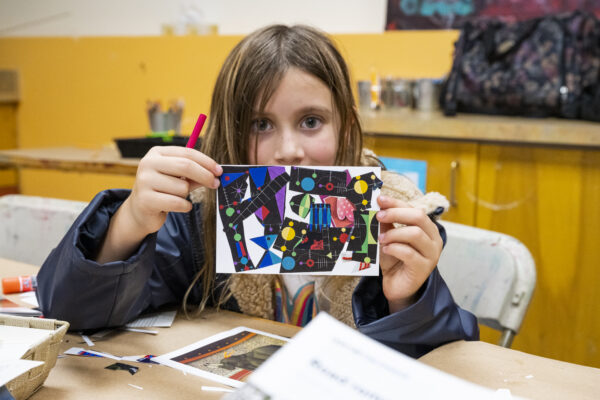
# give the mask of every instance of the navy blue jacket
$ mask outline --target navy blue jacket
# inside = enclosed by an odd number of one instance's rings
[[[56,249],[52,251],[39,272],[37,294],[41,310],[45,316],[69,321],[73,330],[80,330],[123,325],[146,310],[169,304],[180,304],[184,294],[202,262],[200,205],[195,205],[191,213],[169,213],[166,222],[158,232],[147,236],[138,249],[128,260],[100,264],[93,260],[106,233],[111,217],[130,193],[125,190],[108,190],[98,194],[77,219]],[[357,328],[363,333],[410,356],[417,357],[451,340],[478,340],[478,325],[473,315],[457,306],[436,268],[420,290],[418,302],[401,311],[390,315],[381,285],[381,277],[363,277],[353,293],[353,314]],[[197,305],[201,297],[201,285],[196,285],[191,293],[190,302]],[[235,311],[240,311],[234,298],[223,307]],[[446,232],[438,225],[444,241]],[[224,280],[226,276],[218,274],[217,281]]]

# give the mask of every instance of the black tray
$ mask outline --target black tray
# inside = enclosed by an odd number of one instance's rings
[[[189,137],[183,136],[173,136],[171,137],[155,137],[133,138],[118,138],[114,139],[123,158],[142,158],[153,146],[186,146]],[[195,145],[198,146],[199,142]]]

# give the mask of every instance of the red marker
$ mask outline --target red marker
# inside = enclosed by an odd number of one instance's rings
[[[200,114],[194,128],[192,133],[188,140],[188,141],[186,145],[187,148],[194,148],[195,145],[202,129],[207,117],[205,114]]]

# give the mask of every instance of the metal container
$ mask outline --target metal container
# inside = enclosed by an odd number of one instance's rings
[[[371,82],[366,80],[362,80],[357,82],[359,108],[369,108],[371,100]]]
[[[393,99],[394,107],[399,108],[409,108],[413,106],[413,81],[408,79],[395,79],[393,82]]]
[[[440,92],[442,83],[442,79],[420,79],[415,82],[414,91],[415,105],[418,110],[423,111],[432,111],[440,109],[439,100]]]
[[[381,99],[382,103],[385,108],[391,108],[395,107],[394,100],[394,83],[393,79],[388,77],[382,81],[381,90]]]

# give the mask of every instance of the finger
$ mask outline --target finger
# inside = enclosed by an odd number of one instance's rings
[[[402,243],[410,245],[412,247],[424,257],[427,258],[437,257],[441,251],[442,245],[441,240],[432,240],[419,226],[405,226],[403,227],[391,229],[384,233],[380,234],[379,239],[380,244],[383,246],[394,243]]]
[[[222,167],[211,158],[203,153],[194,149],[180,146],[158,146],[154,148],[160,154],[164,156],[186,158],[196,162],[205,168],[216,176],[220,176],[223,172]]]
[[[384,254],[394,257],[402,262],[408,266],[421,265],[426,264],[426,259],[417,251],[412,247],[406,244],[402,243],[392,243],[381,247]],[[385,271],[387,268],[380,264],[380,267]]]
[[[436,240],[439,235],[439,230],[435,224],[423,210],[415,208],[391,208],[383,210],[377,212],[377,218],[380,223],[397,223],[405,225],[412,225],[420,227],[432,240]]]
[[[378,197],[378,203],[380,207],[380,209],[397,208],[411,208],[412,206],[408,203],[404,201],[387,196],[381,195],[379,196]]]
[[[165,193],[158,192],[154,192],[152,197],[153,207],[164,212],[189,212],[192,208],[192,203],[189,201],[181,197]]]
[[[171,176],[158,173],[156,173],[150,184],[150,188],[155,191],[176,196],[183,198],[187,197],[190,191],[190,182],[186,180]]]
[[[176,156],[164,156],[150,159],[154,169],[159,172],[173,177],[189,179],[203,186],[213,188],[217,188],[220,184],[218,179],[215,174],[196,162],[196,161],[189,158]]]

